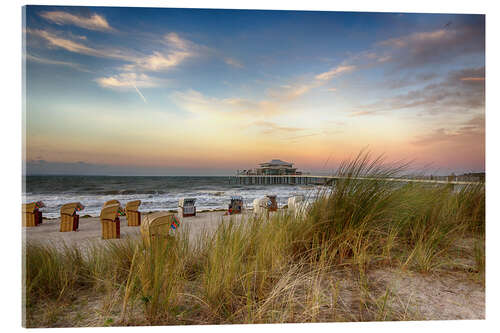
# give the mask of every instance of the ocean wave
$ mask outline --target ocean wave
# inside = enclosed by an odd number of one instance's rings
[[[111,199],[117,199],[123,204],[129,201],[136,200],[142,200],[140,209],[144,211],[169,210],[176,209],[180,198],[187,197],[192,197],[196,199],[196,205],[199,210],[226,208],[231,196],[236,195],[243,196],[245,205],[250,207],[254,199],[269,194],[275,194],[280,207],[287,203],[288,198],[294,195],[301,194],[308,196],[316,196],[318,186],[290,185],[230,185],[225,181],[218,178],[191,177],[139,178],[129,178],[125,181],[120,178],[121,185],[117,185],[117,179],[112,177],[91,177],[74,179],[69,177],[65,183],[57,182],[53,178],[45,177],[43,182],[31,182],[23,195],[23,202],[29,202],[41,200],[47,205],[42,210],[45,217],[59,217],[59,209],[63,204],[78,201],[85,205],[85,209],[80,215],[98,216],[103,203]]]
[[[127,189],[125,190],[107,190],[99,191],[95,192],[95,194],[102,195],[127,195],[136,194],[155,195],[159,195],[167,193],[165,191],[157,190],[132,190]]]

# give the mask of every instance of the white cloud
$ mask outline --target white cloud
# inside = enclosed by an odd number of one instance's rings
[[[453,30],[442,29],[428,32],[418,32],[405,36],[391,39],[380,42],[379,45],[386,45],[401,48],[409,46],[411,44],[421,43],[436,42],[442,42],[448,40],[455,39],[457,32]]]
[[[157,86],[157,82],[152,78],[146,74],[126,73],[122,73],[117,75],[106,77],[101,77],[94,80],[103,88],[120,89],[128,89],[145,88]]]
[[[176,33],[174,32],[170,32],[165,35],[164,38],[167,43],[177,49],[185,50],[189,49],[192,45],[189,41],[182,38]]]
[[[67,12],[61,11],[45,11],[40,13],[40,16],[49,21],[58,25],[74,25],[83,28],[91,30],[102,31],[111,31],[113,30],[110,26],[105,17],[102,16],[95,13],[88,17],[75,15]]]
[[[128,71],[164,71],[170,69],[179,65],[188,58],[195,56],[199,52],[201,51],[202,47],[186,39],[181,38],[178,34],[171,32],[172,33],[165,34],[163,40],[167,46],[167,50],[155,51],[152,54],[139,57],[134,60],[133,63],[123,66],[123,70]]]
[[[63,49],[67,51],[96,57],[118,59],[129,63],[121,67],[122,70],[131,72],[144,71],[163,71],[171,68],[177,66],[187,58],[193,56],[195,47],[194,44],[186,40],[182,39],[174,33],[167,34],[165,38],[171,47],[163,51],[155,51],[148,55],[142,55],[126,50],[122,50],[111,48],[96,48],[85,45],[79,41],[75,41],[45,30],[29,29],[26,31],[31,34],[45,39],[51,47]],[[83,36],[79,36],[78,40],[87,40]]]
[[[125,65],[123,68],[126,70],[134,70],[141,69],[149,71],[163,71],[178,65],[187,58],[191,56],[191,53],[186,51],[176,51],[166,54],[156,51],[152,53],[154,54],[135,59],[134,64]]]
[[[339,75],[343,73],[349,72],[357,68],[353,65],[341,65],[336,67],[335,67],[326,72],[316,75],[315,79],[325,81],[332,79],[334,77]]]
[[[127,61],[134,61],[138,58],[127,52],[125,52],[115,49],[97,49],[61,36],[57,34],[48,31],[35,29],[27,29],[27,32],[33,35],[40,37],[44,39],[48,42],[50,47],[60,48],[66,50],[70,52],[88,55],[96,57],[109,58],[119,59]],[[86,40],[86,38],[82,38],[80,35],[79,39]]]

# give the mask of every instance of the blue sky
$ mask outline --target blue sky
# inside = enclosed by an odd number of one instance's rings
[[[428,165],[443,172],[484,171],[484,88],[485,74],[484,15],[470,15],[231,10],[144,8],[27,6],[26,11],[25,41],[26,87],[26,161],[29,173],[75,173],[141,174],[226,174],[274,158],[293,161],[301,169],[323,173],[366,146],[376,154],[384,153],[391,159],[415,160],[415,165]]]

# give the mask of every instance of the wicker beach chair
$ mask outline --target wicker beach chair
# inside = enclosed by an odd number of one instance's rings
[[[103,207],[100,214],[100,218],[102,226],[102,239],[113,239],[120,238],[120,220],[119,216],[125,215],[124,211],[119,204],[112,204]]]
[[[232,196],[230,200],[230,204],[229,205],[228,210],[226,213],[227,215],[240,214],[242,213],[243,205],[243,198],[240,196]]]
[[[178,209],[178,213],[179,217],[196,216],[196,208],[195,204],[196,200],[195,198],[183,198],[179,200]]]
[[[79,215],[75,213],[84,209],[84,206],[79,202],[72,202],[74,203],[69,203],[62,206],[60,210],[61,219],[60,224],[60,232],[77,231],[79,226]]]
[[[24,204],[22,206],[23,218],[22,223],[23,227],[33,227],[37,226],[42,223],[42,212],[38,209],[46,206],[44,204],[42,201],[37,201],[39,202],[35,202]]]
[[[268,208],[269,211],[278,211],[277,196],[273,194],[269,194],[265,196],[270,200],[271,204]]]
[[[131,201],[127,203],[125,209],[127,221],[127,225],[130,226],[140,226],[141,224],[141,214],[139,210],[139,207],[141,203],[141,200],[134,200],[136,201]]]
[[[263,197],[254,199],[253,204],[253,213],[256,215],[265,215],[267,216],[269,212],[269,208],[272,204],[271,200],[266,196]]]
[[[145,216],[141,224],[140,229],[143,241],[146,246],[150,246],[154,242],[158,241],[167,240],[172,234],[180,225],[180,221],[178,219],[173,213],[163,212],[157,212]]]

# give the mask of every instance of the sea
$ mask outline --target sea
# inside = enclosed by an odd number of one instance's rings
[[[37,176],[33,175],[23,178],[23,203],[42,200],[46,206],[41,209],[45,217],[52,218],[60,217],[60,208],[63,204],[71,202],[80,202],[86,207],[79,215],[99,216],[103,203],[112,199],[119,200],[123,206],[129,201],[138,199],[142,201],[140,210],[146,212],[172,210],[177,209],[179,198],[195,198],[197,210],[207,210],[226,209],[232,195],[239,195],[243,197],[245,207],[251,208],[254,199],[270,194],[276,195],[280,208],[287,203],[289,197],[302,194],[309,200],[313,200],[319,189],[319,185],[250,185],[230,184],[230,178],[226,176],[86,176]]]

